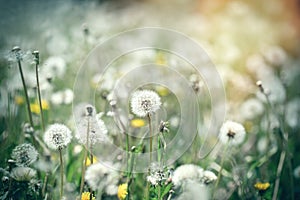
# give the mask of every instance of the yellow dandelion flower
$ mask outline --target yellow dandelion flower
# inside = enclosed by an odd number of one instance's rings
[[[35,101],[35,103],[32,103],[30,104],[31,112],[36,114],[40,114],[40,109],[38,101]],[[49,110],[49,104],[46,100],[42,100],[42,109],[45,110]]]
[[[161,96],[166,96],[171,92],[165,87],[161,86],[157,86],[156,89],[157,93]]]
[[[87,159],[86,165],[87,167],[91,165],[91,161],[89,157]],[[97,163],[98,161],[96,157],[97,156],[93,156],[93,164]]]
[[[83,194],[82,192],[81,200],[90,200],[90,192],[84,192]],[[92,194],[92,200],[95,200],[95,198]]]
[[[126,197],[128,193],[127,191],[128,187],[127,183],[126,183],[119,185],[118,190],[118,191],[117,195],[119,199],[120,200],[124,200]]]
[[[145,124],[145,120],[137,118],[136,119],[132,119],[131,122],[131,126],[135,128],[143,127]]]
[[[158,52],[156,56],[156,58],[155,63],[159,65],[167,65],[167,62],[163,53],[162,52]]]
[[[270,183],[266,182],[266,183],[257,182],[254,186],[257,190],[261,191],[265,191],[266,190],[270,187]]]
[[[15,103],[18,105],[22,105],[24,102],[24,98],[23,97],[18,95],[19,96],[15,96]]]

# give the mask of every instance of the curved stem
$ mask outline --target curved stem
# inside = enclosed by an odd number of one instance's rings
[[[33,121],[32,118],[30,104],[28,95],[27,91],[27,87],[26,86],[24,77],[23,73],[20,59],[18,59],[18,64],[19,70],[21,77],[22,82],[25,95],[26,102],[27,106],[29,121],[31,126],[34,127]]]

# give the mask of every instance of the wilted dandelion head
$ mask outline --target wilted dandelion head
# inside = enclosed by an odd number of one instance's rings
[[[36,176],[37,173],[36,170],[33,169],[29,167],[16,167],[12,169],[11,173],[11,177],[16,180],[19,181],[29,181]]]
[[[87,114],[89,118],[77,123],[77,128],[75,137],[78,139],[79,143],[83,144],[87,144],[87,140],[89,145],[94,145],[94,144],[107,141],[107,133],[108,131],[104,122],[101,118],[102,114],[101,113],[96,115],[91,113],[94,112],[92,108],[88,110],[88,106],[86,115]],[[88,134],[87,136],[87,134],[88,129],[89,130]]]
[[[17,166],[27,166],[31,164],[36,161],[38,156],[38,152],[36,150],[32,145],[28,143],[24,143],[24,144],[19,145],[13,149],[11,157],[15,160]]]
[[[219,137],[220,141],[225,144],[229,142],[233,145],[238,145],[242,143],[244,141],[246,133],[244,128],[243,125],[240,124],[236,122],[230,121],[226,121],[222,126],[220,130]]]
[[[188,180],[198,180],[200,181],[203,176],[203,169],[200,167],[196,165],[192,164],[186,164],[178,167],[174,172],[172,179],[173,182],[176,187],[181,186],[183,183],[184,182]]]
[[[128,187],[127,183],[126,183],[119,185],[118,190],[118,191],[117,195],[119,199],[120,200],[124,200],[126,197],[128,193],[127,191]]]
[[[156,92],[149,90],[141,90],[134,92],[132,95],[131,102],[131,106],[132,112],[138,116],[143,117],[144,117],[149,114],[153,113],[160,108],[161,104],[161,100],[159,96]]]
[[[67,146],[71,141],[72,137],[70,129],[66,126],[65,125],[56,123],[51,125],[50,126],[47,130],[44,135],[44,141],[47,145],[50,148],[54,150],[61,149]]]

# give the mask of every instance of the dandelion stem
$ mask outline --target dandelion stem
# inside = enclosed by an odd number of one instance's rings
[[[215,185],[214,190],[216,190],[219,184],[222,174],[223,166],[224,166],[224,162],[226,155],[229,144],[230,141],[228,141],[225,147],[225,149],[223,153],[224,153],[221,160],[220,167],[221,165],[218,175],[217,180]]]
[[[84,185],[84,180],[86,168],[88,155],[86,154],[88,154],[89,140],[90,124],[90,118],[88,115],[87,120],[87,129],[86,146],[84,152],[84,162],[82,166],[82,174],[81,178],[80,191],[80,197],[82,198],[83,189]],[[92,160],[91,161],[92,163]]]
[[[281,174],[283,167],[286,154],[285,150],[284,152],[283,150],[280,155],[279,163],[277,169],[276,175],[276,179],[274,189],[272,200],[277,200],[277,198],[279,187],[281,176]]]
[[[63,197],[63,189],[64,181],[63,183],[64,179],[63,181],[64,177],[63,178],[64,174],[64,170],[63,163],[62,154],[62,150],[61,148],[57,149],[59,150],[60,158],[60,176],[61,180],[60,191],[60,199],[64,198]]]
[[[44,198],[46,191],[48,180],[48,174],[47,172],[44,178],[44,181],[42,191],[42,195]]]
[[[33,54],[35,56],[35,60],[36,66],[35,65],[36,73],[37,89],[38,97],[40,112],[41,120],[42,130],[45,131],[45,125],[43,111],[42,106],[42,102],[40,89],[39,78],[38,67],[39,69],[39,53],[38,51],[34,51]]]
[[[149,128],[149,132],[150,146],[150,153],[149,151],[150,155],[150,165],[152,162],[152,144],[153,140],[152,135],[152,131],[151,116],[149,112],[148,114],[147,117],[148,115]]]
[[[25,81],[22,69],[21,60],[21,56],[20,58],[19,51],[20,51],[19,47],[16,47],[12,50],[15,51],[18,65],[19,70],[21,78],[24,91],[25,95],[26,102],[27,106],[29,121],[31,126],[34,127],[34,126],[32,118],[30,104]]]

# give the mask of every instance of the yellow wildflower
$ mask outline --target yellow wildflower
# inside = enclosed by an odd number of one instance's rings
[[[22,105],[24,102],[24,98],[23,97],[18,95],[19,96],[15,96],[15,103],[18,105]]]
[[[162,52],[158,52],[156,56],[156,58],[155,63],[159,65],[167,65],[167,62],[163,53]]]
[[[266,190],[270,187],[270,183],[266,182],[266,183],[257,182],[254,186],[257,190],[261,191],[265,191]]]
[[[38,101],[37,101],[34,103],[30,104],[31,112],[36,114],[40,114],[40,109]],[[49,104],[46,100],[42,100],[42,109],[44,110],[48,110],[49,108]]]
[[[90,200],[90,192],[84,192],[83,194],[82,192],[81,200]],[[95,200],[95,198],[96,197],[92,196],[92,200]]]
[[[135,118],[137,119],[132,119],[131,122],[131,126],[136,128],[143,127],[145,125],[145,121],[143,119]]]
[[[127,183],[126,183],[119,185],[118,190],[118,191],[117,195],[119,199],[120,200],[124,200],[126,197],[128,193],[127,191],[128,187]]]
[[[168,89],[168,88],[161,86],[157,86],[156,89],[157,93],[161,96],[167,96],[170,92]]]
[[[89,157],[87,159],[86,165],[87,167],[91,165],[91,161]],[[97,163],[98,161],[96,157],[97,156],[93,156],[93,164]]]

